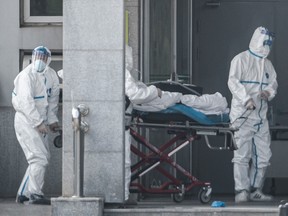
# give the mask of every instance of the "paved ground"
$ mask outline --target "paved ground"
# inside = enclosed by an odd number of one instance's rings
[[[124,210],[131,215],[131,212],[140,210],[145,209],[146,211],[158,209],[158,211],[163,212],[172,208],[173,208],[173,211],[177,211],[182,212],[186,210],[199,212],[204,211],[215,211],[215,208],[210,207],[213,201],[221,201],[225,203],[225,207],[221,208],[223,209],[236,212],[245,212],[245,214],[250,211],[252,216],[254,211],[266,213],[271,213],[275,215],[278,215],[279,208],[278,207],[281,201],[285,203],[283,200],[288,200],[288,197],[275,197],[274,201],[266,203],[267,202],[253,202],[242,204],[235,204],[232,197],[222,196],[213,198],[210,203],[206,204],[202,204],[196,199],[185,198],[185,200],[180,203],[173,202],[170,198],[164,197],[159,197],[147,198],[143,199],[137,203],[124,205],[114,204],[105,204],[104,215],[113,212],[122,211]],[[51,206],[39,205],[24,205],[15,203],[15,198],[10,198],[6,199],[0,199],[0,216],[51,216]]]
[[[0,216],[46,216],[50,216],[51,214],[51,206],[39,205],[25,205],[16,203],[14,198],[10,198],[8,199],[0,199]]]

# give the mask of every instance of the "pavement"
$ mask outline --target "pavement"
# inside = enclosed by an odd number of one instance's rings
[[[237,215],[246,216],[279,216],[279,205],[286,203],[288,196],[280,196],[274,197],[274,200],[270,202],[250,202],[238,204],[234,203],[234,196],[221,195],[213,197],[210,202],[206,204],[202,204],[197,198],[193,197],[187,197],[180,203],[175,203],[172,199],[166,198],[153,197],[145,198],[135,204],[128,205],[124,205],[122,210],[117,210],[116,206],[105,205],[104,215],[114,216],[123,215],[127,216],[146,215],[152,216],[156,215],[167,216],[181,215],[186,216],[195,216],[193,215],[202,216],[224,216],[228,215],[239,216]],[[219,201],[225,204],[224,206],[218,208],[212,207],[212,203]],[[132,214],[130,212],[134,210]],[[121,206],[117,208],[121,208]]]
[[[50,205],[30,205],[20,204],[15,202],[15,198],[1,198],[0,201],[0,216],[46,216],[51,216],[52,209]]]
[[[209,215],[218,216],[230,215],[237,216],[235,215],[257,216],[255,215],[275,216],[279,216],[279,205],[286,202],[288,200],[288,196],[280,196],[274,197],[274,200],[270,202],[250,202],[242,204],[234,204],[234,197],[230,196],[219,196],[214,198],[207,204],[202,204],[195,198],[186,198],[180,203],[175,203],[168,197],[159,197],[154,197],[144,198],[139,201],[133,203],[121,204],[105,204],[103,216],[123,215],[128,216],[147,215],[151,216],[158,215],[164,216],[183,215],[187,216],[198,215]],[[15,202],[15,198],[2,198],[0,201],[0,216],[48,216],[52,215],[52,207],[45,205],[31,205],[19,204]],[[225,206],[217,208],[211,206],[213,201],[219,201],[223,202]]]

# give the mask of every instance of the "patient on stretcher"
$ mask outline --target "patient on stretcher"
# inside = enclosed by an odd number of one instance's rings
[[[180,103],[192,108],[207,115],[229,113],[228,104],[226,98],[221,95],[221,93],[217,92],[213,94],[206,94],[199,96],[191,94],[185,95],[181,93],[175,92],[162,91],[162,96],[154,99],[147,103],[139,104],[133,104],[133,108],[140,111],[155,112],[164,110],[176,104]]]
[[[225,97],[224,97],[218,92],[211,94],[198,95],[192,94],[182,94],[182,92],[168,91],[162,91],[154,85],[147,85],[141,81],[135,80],[131,74],[133,67],[132,48],[126,45],[126,54],[125,83],[125,94],[129,99],[135,110],[151,112],[156,112],[161,111],[180,103],[192,108],[206,115],[229,113],[228,104]]]
[[[126,68],[126,76],[125,89],[126,95],[130,100],[131,103],[129,107],[126,111],[127,114],[132,112],[134,109],[133,115],[141,117],[142,120],[152,122],[150,121],[165,122],[170,120],[179,121],[192,121],[199,124],[209,126],[223,124],[227,125],[229,122],[229,110],[227,100],[218,92],[211,94],[196,95],[192,90],[190,94],[183,94],[179,92],[174,92],[175,88],[170,91],[162,91],[158,89],[158,92],[161,91],[161,95],[157,94],[157,87],[153,85],[147,86],[143,82],[134,80],[129,71]],[[171,89],[171,83],[167,82],[169,87],[165,89]],[[177,87],[182,84],[176,83]]]

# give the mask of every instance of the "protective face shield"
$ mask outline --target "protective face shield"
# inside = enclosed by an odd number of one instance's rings
[[[268,56],[270,52],[272,46],[273,40],[275,36],[273,32],[271,32],[267,29],[263,27],[258,27],[254,32],[254,33],[251,39],[249,46],[250,51],[260,57],[262,57],[264,58]]]
[[[33,68],[36,72],[41,73],[45,71],[46,67],[50,64],[51,60],[51,53],[49,49],[43,46],[39,46],[34,49],[32,55],[32,62]]]

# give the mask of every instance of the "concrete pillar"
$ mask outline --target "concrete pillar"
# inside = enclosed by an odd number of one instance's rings
[[[124,0],[63,0],[63,69],[64,73],[63,92],[63,170],[62,197],[51,201],[56,213],[55,207],[66,198],[65,202],[69,202],[73,193],[73,150],[72,111],[72,107],[81,104],[88,106],[90,110],[88,115],[82,119],[89,124],[89,131],[85,134],[84,143],[84,171],[83,194],[85,198],[80,198],[79,202],[85,203],[85,199],[94,198],[92,202],[101,203],[103,199],[108,203],[120,203],[124,202],[124,41]],[[79,205],[84,208],[88,205]],[[96,197],[100,198],[97,202]]]

